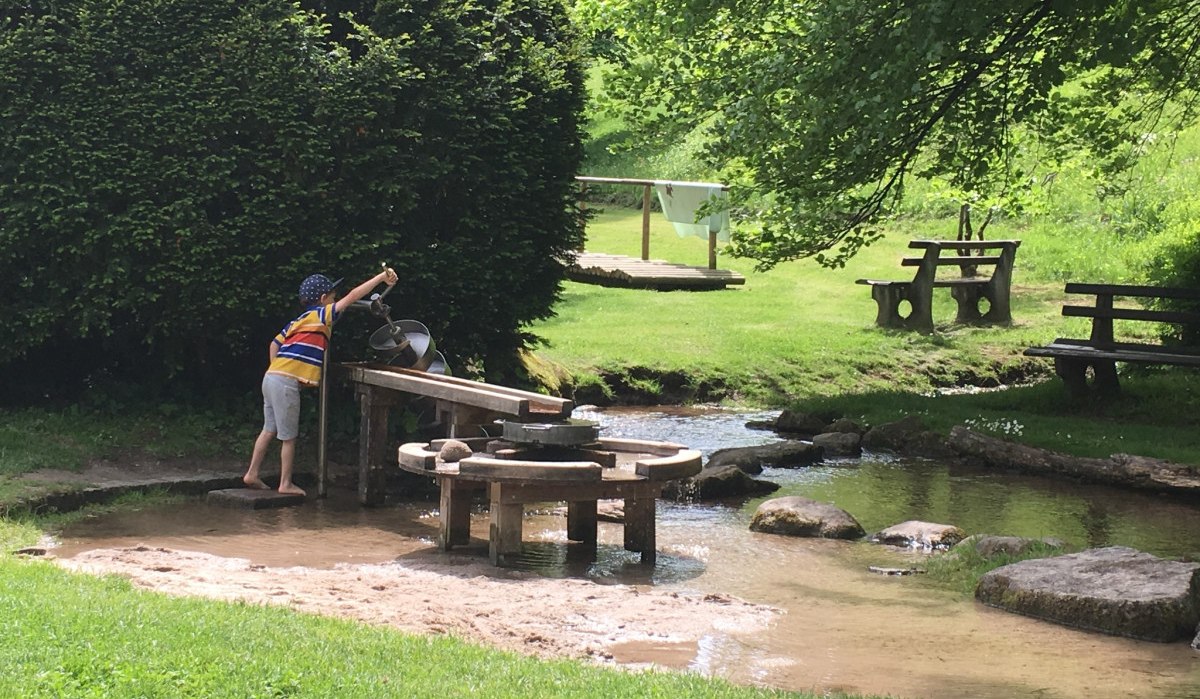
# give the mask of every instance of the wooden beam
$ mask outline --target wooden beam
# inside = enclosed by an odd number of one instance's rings
[[[651,194],[652,184],[646,184],[643,190],[642,213],[642,235],[641,260],[649,260],[650,222]]]
[[[433,375],[405,370],[384,370],[352,365],[343,365],[351,381],[369,386],[376,386],[488,409],[508,415],[526,418],[530,413],[530,400],[506,393],[489,390],[489,385],[480,383],[476,386],[467,386],[435,379]]]

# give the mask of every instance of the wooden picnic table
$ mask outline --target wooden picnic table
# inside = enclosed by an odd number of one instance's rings
[[[1194,333],[1200,326],[1200,313],[1195,312],[1124,306],[1113,303],[1115,298],[1139,299],[1152,302],[1167,299],[1196,303],[1200,303],[1200,289],[1084,283],[1067,283],[1064,293],[1096,297],[1093,305],[1063,305],[1063,316],[1091,318],[1091,331],[1088,338],[1057,338],[1050,344],[1025,350],[1024,355],[1054,358],[1056,372],[1063,380],[1069,392],[1076,398],[1085,398],[1094,393],[1102,397],[1113,397],[1120,393],[1116,362],[1191,367],[1200,367],[1200,347],[1193,345],[1118,340],[1114,320],[1172,324],[1187,327]],[[1088,386],[1087,369],[1092,369],[1093,385]]]
[[[916,267],[916,273],[910,281],[859,279],[856,283],[870,286],[878,308],[876,324],[882,327],[910,329],[925,332],[933,332],[932,302],[933,288],[949,288],[958,305],[956,323],[1011,323],[1010,299],[1012,272],[1019,240],[965,241],[951,240],[912,240],[907,247],[924,252],[920,257],[904,257],[900,263],[905,267]],[[954,278],[937,278],[939,267],[959,267],[961,276]],[[905,301],[911,305],[908,316],[901,316],[900,304]],[[991,273],[986,276],[978,274],[978,267],[991,267]],[[989,306],[986,312],[980,310],[983,299]]]

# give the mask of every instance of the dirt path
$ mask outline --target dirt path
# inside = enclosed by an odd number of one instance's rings
[[[169,594],[282,605],[304,612],[330,615],[392,626],[408,632],[452,635],[466,640],[541,657],[586,657],[611,661],[614,644],[643,641],[690,644],[712,635],[753,633],[768,626],[779,611],[721,595],[694,595],[622,585],[603,585],[579,580],[543,578],[533,574],[495,568],[479,562],[450,559],[445,565],[398,563],[347,565],[330,569],[266,567],[239,558],[142,546],[88,551],[58,562],[68,569],[100,574],[116,573],[130,578],[137,586]]]

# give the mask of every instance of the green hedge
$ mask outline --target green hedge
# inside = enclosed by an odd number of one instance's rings
[[[399,316],[424,320],[454,364],[500,370],[524,340],[523,326],[550,313],[563,276],[556,258],[582,244],[582,222],[572,203],[572,180],[581,159],[582,78],[564,11],[555,0],[448,0],[444,2],[310,3],[309,10],[281,0],[66,0],[3,5],[0,11],[0,293],[6,300],[9,341],[0,368],[14,377],[8,386],[44,389],[56,375],[63,391],[111,377],[196,386],[242,386],[264,367],[268,340],[296,310],[296,288],[303,277],[317,270],[356,284],[388,260],[401,273],[401,284],[389,299]],[[336,335],[341,358],[359,357],[377,319],[349,319]],[[331,14],[344,8],[359,9],[353,18]]]

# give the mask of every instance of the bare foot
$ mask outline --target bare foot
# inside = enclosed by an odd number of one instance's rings
[[[263,482],[260,478],[255,477],[243,476],[243,482],[247,488],[261,490],[270,490],[269,486]]]
[[[305,496],[307,492],[293,484],[285,486],[281,485],[278,491],[282,494],[291,494]]]

